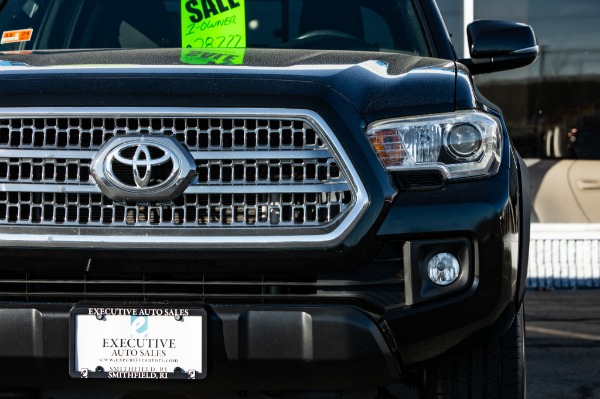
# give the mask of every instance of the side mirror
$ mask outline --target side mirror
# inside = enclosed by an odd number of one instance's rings
[[[471,58],[459,60],[474,74],[488,73],[518,68],[534,63],[539,53],[539,49],[533,29],[527,25],[508,21],[486,20],[480,20],[467,25],[467,36]]]

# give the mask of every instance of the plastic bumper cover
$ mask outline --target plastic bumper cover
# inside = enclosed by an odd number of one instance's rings
[[[11,387],[32,387],[36,386],[57,387],[77,385],[83,388],[86,384],[95,389],[106,387],[157,389],[163,388],[194,389],[333,389],[383,385],[397,381],[399,377],[398,366],[376,321],[360,310],[347,307],[209,306],[208,359],[208,374],[205,380],[191,382],[132,380],[110,381],[106,380],[84,381],[69,378],[67,363],[69,349],[69,307],[65,305],[61,308],[40,306],[0,309],[0,372],[4,376],[0,385],[10,382]]]

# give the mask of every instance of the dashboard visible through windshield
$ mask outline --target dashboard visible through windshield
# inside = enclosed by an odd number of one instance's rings
[[[1,51],[58,49],[105,48],[281,48],[384,51],[401,51],[423,56],[432,55],[416,8],[412,1],[324,0],[49,0],[5,0],[0,13],[0,30],[2,34]]]

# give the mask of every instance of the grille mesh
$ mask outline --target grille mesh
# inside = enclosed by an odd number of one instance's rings
[[[199,226],[212,225],[216,226],[239,225],[261,226],[288,225],[320,225],[336,219],[342,210],[346,208],[351,197],[345,192],[321,193],[251,194],[213,194],[183,195],[170,204],[157,203],[142,205],[134,202],[116,203],[103,195],[95,194],[29,193],[12,193],[0,192],[0,222],[18,223],[53,224],[115,225],[124,226],[138,225],[171,226]]]
[[[76,184],[90,184],[90,159],[78,159],[24,158],[0,158],[0,181],[5,182],[57,183],[72,182]]]
[[[157,133],[174,136],[191,150],[207,150],[216,151],[236,149],[240,150],[265,149],[275,150],[294,149],[318,149],[326,146],[314,127],[302,120],[238,118],[186,118],[176,117],[162,118],[158,117],[100,118],[0,118],[0,148],[57,149],[97,149],[116,135]]]
[[[337,164],[332,158],[327,159],[304,159],[274,160],[205,160],[197,162],[198,183],[219,184],[230,183],[257,184],[308,184],[345,182]]]
[[[261,118],[240,116],[230,117],[156,117],[136,116],[119,118],[86,116],[82,114],[75,117],[0,117],[0,182],[6,187],[0,194],[0,225],[91,226],[128,228],[163,227],[214,227],[263,228],[284,227],[332,229],[356,205],[356,193],[351,185],[348,171],[331,150],[322,129],[311,119],[302,116]],[[195,178],[182,195],[171,201],[113,201],[102,193],[91,175],[91,161],[98,150],[113,137],[163,135],[175,137],[194,157],[196,164]]]

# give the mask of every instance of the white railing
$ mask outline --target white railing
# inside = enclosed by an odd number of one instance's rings
[[[600,288],[600,224],[562,224],[536,223],[532,225],[529,258],[529,269],[527,283],[527,288]]]

